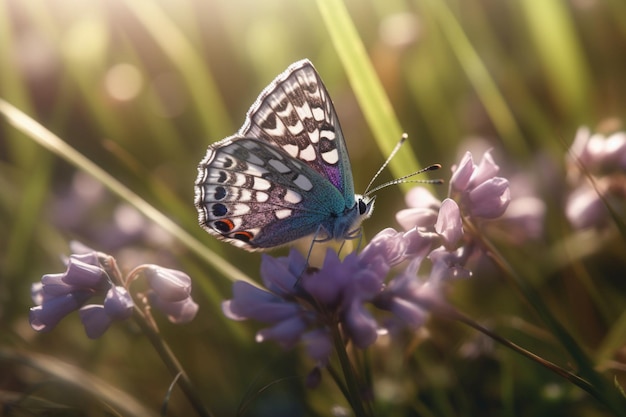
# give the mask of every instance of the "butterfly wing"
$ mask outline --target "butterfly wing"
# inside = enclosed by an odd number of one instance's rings
[[[275,145],[292,157],[301,161],[319,174],[337,188],[343,197],[346,207],[352,207],[355,201],[353,181],[348,153],[337,115],[329,95],[315,68],[309,60],[301,60],[291,65],[264,89],[248,112],[246,120],[239,132],[240,136],[259,138]]]
[[[317,232],[332,213],[343,213],[345,205],[339,190],[313,169],[299,160],[292,157],[279,147],[262,140],[235,135],[209,146],[207,154],[198,167],[198,177],[196,181],[195,204],[199,213],[199,222],[204,229],[218,238],[250,251],[267,249],[282,245]]]

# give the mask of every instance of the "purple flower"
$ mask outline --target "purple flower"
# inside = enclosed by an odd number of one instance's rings
[[[199,308],[198,304],[194,302],[192,298],[190,297],[177,301],[171,301],[158,297],[156,293],[151,293],[150,296],[151,305],[165,314],[170,322],[177,324],[182,324],[187,323],[194,319],[197,313]]]
[[[146,276],[150,287],[148,297],[154,307],[164,312],[173,323],[184,323],[190,321],[197,314],[198,306],[191,298],[191,278],[182,272],[153,265],[142,265],[136,268],[126,280],[121,277],[114,258],[106,254],[90,250],[85,253],[71,255],[67,260],[67,268],[64,273],[43,275],[41,282],[32,285],[31,296],[37,306],[30,308],[30,324],[33,329],[40,332],[51,331],[63,317],[77,309],[88,337],[95,338],[101,337],[114,321],[126,320],[131,317],[134,306],[133,298],[124,286],[114,284],[128,283],[139,276]],[[85,305],[93,297],[100,297],[102,303]]]
[[[128,319],[132,314],[134,304],[132,298],[126,289],[118,286],[114,286],[108,291],[104,301],[104,305],[91,304],[82,307],[79,311],[80,318],[85,328],[86,333],[89,338],[93,339],[100,338],[104,333],[114,321],[122,321]]]
[[[325,365],[333,350],[332,338],[326,329],[316,329],[302,335],[302,340],[309,355],[320,363]]]
[[[447,248],[454,248],[456,245],[463,235],[462,219],[461,219],[459,207],[454,200],[448,198],[443,201],[441,205],[435,226],[434,225],[436,233],[442,237],[444,244]]]
[[[234,320],[245,320],[249,318],[254,318],[260,321],[268,323],[273,323],[281,321],[296,315],[300,310],[298,304],[267,291],[261,289],[243,281],[238,281],[233,284],[233,292],[234,298],[226,301],[222,304],[223,311],[226,316]]]
[[[311,324],[315,323],[318,319],[316,312],[302,298],[304,294],[298,280],[307,277],[305,260],[298,251],[292,250],[287,257],[276,258],[263,254],[261,265],[261,277],[268,290],[261,289],[243,281],[233,283],[233,299],[223,302],[222,307],[224,313],[227,317],[237,320],[253,319],[273,325],[268,328],[258,331],[256,337],[257,342],[273,340],[285,348],[291,348],[301,339]]]
[[[425,187],[415,187],[408,192],[405,198],[406,204],[411,208],[400,210],[396,215],[396,221],[406,230],[410,230],[417,226],[418,228],[431,227],[436,222],[441,201],[434,197]]]
[[[592,135],[590,129],[583,126],[578,129],[573,142],[570,148],[567,161],[574,170],[578,170],[578,163],[582,164],[585,168],[593,173],[600,172],[622,171],[626,170],[626,133],[622,132],[615,132],[607,137],[598,133]]]
[[[418,328],[424,324],[430,312],[432,303],[440,300],[443,282],[431,272],[430,277],[426,278],[419,276],[418,272],[423,261],[424,257],[418,257],[413,260],[406,269],[389,282],[384,291],[374,300],[374,304],[379,308],[390,311],[393,315],[393,319],[386,326],[391,329],[398,327],[396,322],[401,322],[413,329]]]
[[[463,211],[474,217],[491,219],[499,217],[504,213],[510,201],[510,193],[508,181],[504,178],[495,176],[500,171],[489,151],[486,151],[479,165],[474,164],[471,153],[467,152],[454,171],[450,181],[450,197],[456,200]]]
[[[180,301],[189,297],[191,292],[191,278],[186,274],[180,271],[161,267],[157,265],[145,265],[142,270],[148,281],[150,288],[157,294],[158,298],[167,301]]]
[[[37,306],[30,309],[30,324],[33,329],[40,332],[47,332],[53,329],[65,316],[78,309],[92,297],[98,294],[104,295],[110,286],[106,272],[99,266],[96,255],[77,256],[73,255],[68,259],[66,272],[58,274],[47,274],[43,276],[41,282],[33,284],[31,288],[31,296]],[[90,264],[83,261],[94,262],[94,264]]]
[[[291,348],[298,342],[307,329],[308,323],[301,317],[295,316],[286,318],[283,320],[278,322],[271,327],[259,331],[256,336],[256,342],[262,342],[268,340],[273,340],[277,342],[285,348]]]
[[[342,321],[345,326],[346,332],[357,347],[363,349],[374,343],[376,341],[378,334],[378,324],[370,312],[365,307],[361,300],[354,298],[344,311],[344,316]]]
[[[96,339],[103,335],[113,321],[105,312],[103,305],[92,304],[86,305],[79,310],[79,315],[85,329],[87,336],[92,339]]]
[[[150,288],[148,295],[151,305],[166,314],[170,322],[178,324],[186,323],[192,320],[195,316],[199,307],[193,300],[191,296],[191,279],[188,275],[181,271],[166,268],[155,265],[141,265],[135,269],[135,273],[131,275],[135,279],[142,276],[146,278]]]
[[[47,332],[53,329],[65,316],[78,309],[91,297],[91,293],[83,291],[76,291],[74,292],[49,298],[40,305],[30,308],[29,319],[31,327],[36,331],[41,332]]]
[[[131,317],[134,305],[131,295],[125,288],[118,286],[114,286],[108,291],[104,301],[103,307],[106,314],[113,320],[124,320]]]
[[[385,290],[375,302],[378,307],[389,311],[398,319],[410,327],[415,329],[423,325],[428,316],[428,311],[427,307],[421,305],[420,290],[425,284],[418,276],[406,271],[397,276],[391,281]]]
[[[259,288],[245,282],[233,283],[233,298],[224,302],[222,306],[225,316],[235,320],[255,319],[271,325],[258,332],[256,338],[258,342],[274,340],[286,349],[303,342],[309,355],[319,363],[326,364],[333,345],[331,335],[334,329],[340,329],[346,339],[351,341],[356,347],[365,348],[374,343],[382,330],[371,308],[385,298],[382,294],[390,294],[389,288],[393,289],[393,295],[387,296],[391,303],[388,309],[403,303],[402,297],[411,297],[400,293],[401,286],[394,284],[385,285],[387,274],[393,266],[407,259],[424,259],[434,239],[445,239],[433,232],[429,234],[415,228],[404,233],[388,228],[376,235],[360,254],[350,253],[342,260],[333,250],[328,250],[322,266],[318,269],[305,268],[306,262],[297,251],[292,250],[288,257],[278,258],[263,255],[261,267],[261,277],[267,289]],[[454,216],[454,203],[446,203],[445,213],[450,214],[439,222],[448,241],[457,240],[458,232],[453,230],[456,224],[460,224]],[[426,314],[424,306],[418,309]]]
[[[626,169],[626,133],[622,132],[613,133],[607,137],[597,133],[592,135],[589,129],[582,126],[578,131],[567,158],[568,168],[568,180],[575,186],[567,199],[565,213],[572,226],[577,229],[582,229],[592,227],[601,227],[607,224],[610,217],[606,204],[610,204],[617,212],[621,211],[626,193],[623,177]],[[593,187],[586,176],[591,176],[594,183]]]
[[[294,274],[290,277],[293,284],[291,294],[285,292],[279,295],[256,287],[246,282],[238,281],[233,284],[233,298],[222,303],[223,312],[229,318],[236,320],[244,320],[252,318],[273,325],[272,327],[258,331],[256,341],[274,340],[286,348],[290,348],[295,345],[307,329],[310,322],[315,321],[315,313],[308,311],[305,304],[298,302],[296,295],[298,291],[295,286],[298,277]],[[277,259],[264,255],[262,259],[261,273],[264,280],[272,282],[272,277],[277,276],[281,282],[285,277],[285,270],[290,266],[283,264],[288,258]],[[298,257],[289,255],[292,260]]]
[[[492,222],[487,226],[489,231],[497,231],[499,238],[508,240],[512,244],[518,246],[530,240],[537,240],[542,237],[544,228],[544,221],[546,210],[546,203],[540,198],[536,196],[536,187],[530,174],[525,173],[521,173],[510,179],[511,194],[514,195],[509,204],[504,214],[499,218]]]
[[[608,219],[608,210],[604,203],[598,194],[598,190],[594,189],[590,184],[584,183],[575,189],[569,196],[566,203],[565,212],[567,218],[575,229],[582,229],[604,225]]]
[[[37,296],[33,301],[38,304],[48,299],[58,296],[72,293],[76,291],[81,291],[94,293],[106,291],[109,285],[110,285],[105,271],[97,264],[88,264],[79,260],[73,255],[68,259],[66,272],[57,274],[47,274],[42,277],[40,291]]]
[[[438,283],[449,279],[466,278],[470,277],[472,275],[471,271],[464,268],[468,256],[471,252],[471,248],[463,246],[453,251],[451,251],[442,246],[432,251],[428,256],[432,263],[432,267],[429,279],[433,282]]]
[[[459,208],[456,202],[448,198],[443,203],[434,197],[429,191],[422,187],[414,187],[408,194],[406,200],[412,208],[400,210],[396,215],[397,220],[407,231],[403,237],[403,242],[408,246],[405,250],[405,255],[416,255],[424,250],[428,250],[435,241],[440,240],[448,247],[454,247],[463,235],[462,221]]]
[[[261,265],[261,276],[264,284],[268,290],[281,296],[288,297],[302,295],[298,290],[297,284],[299,277],[306,269],[308,265],[306,260],[298,251],[291,251],[286,258],[273,258],[263,254]]]
[[[406,254],[407,248],[409,241],[405,238],[404,234],[391,228],[386,228],[377,234],[362,251],[359,255],[359,259],[377,270],[378,274],[384,276],[388,271],[389,267],[397,264],[403,260]]]

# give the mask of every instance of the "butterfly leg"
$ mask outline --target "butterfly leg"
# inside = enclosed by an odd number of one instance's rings
[[[307,253],[305,266],[302,270],[298,275],[298,277],[294,286],[298,286],[301,278],[309,266],[309,260],[315,243],[319,243],[326,242],[330,240],[330,238],[319,238],[321,232],[323,228],[322,225],[319,225],[316,230],[317,231],[313,234],[313,238],[311,244]]]
[[[356,250],[358,252],[360,249],[362,243],[363,237],[363,228],[361,225],[360,227],[354,230],[353,230],[346,235],[339,249],[338,253],[340,253],[344,246],[347,240],[351,240],[358,239]]]

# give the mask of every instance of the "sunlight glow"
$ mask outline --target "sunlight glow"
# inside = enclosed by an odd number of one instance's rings
[[[108,70],[105,76],[105,87],[108,94],[113,98],[120,101],[128,101],[134,99],[139,93],[143,84],[143,79],[141,74],[136,67],[127,63],[121,63],[115,65]]]

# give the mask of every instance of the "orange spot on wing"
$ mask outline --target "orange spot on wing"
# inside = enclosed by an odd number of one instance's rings
[[[244,242],[248,242],[254,237],[253,234],[247,231],[242,231],[240,232],[234,233],[232,237],[235,239],[236,239],[240,240]]]

